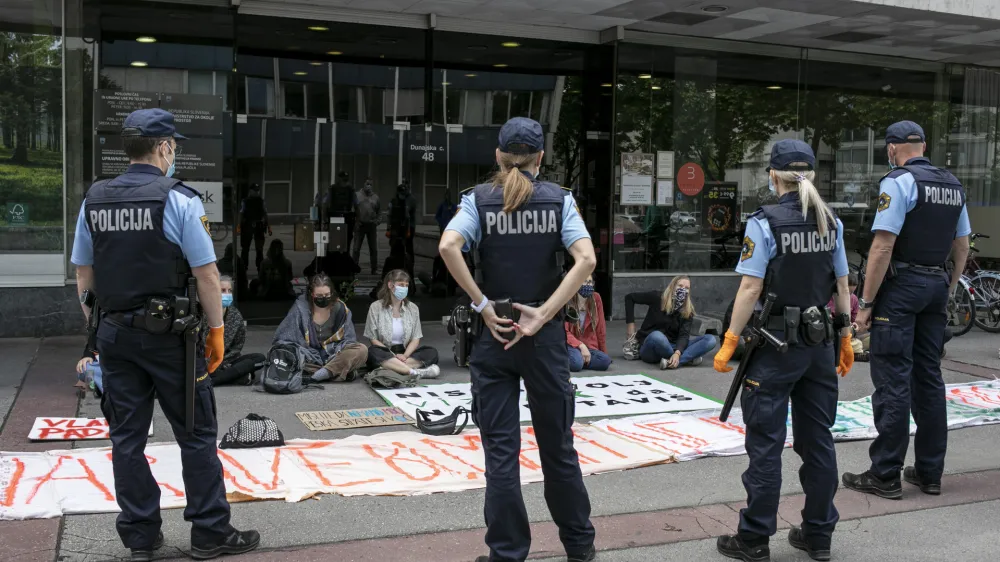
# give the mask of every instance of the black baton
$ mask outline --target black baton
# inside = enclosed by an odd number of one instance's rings
[[[185,429],[188,434],[194,433],[195,419],[197,372],[197,347],[200,327],[199,306],[196,279],[192,277],[188,282],[188,294],[190,305],[188,313],[187,325],[184,331],[185,347]]]
[[[746,378],[747,369],[756,350],[766,342],[772,345],[781,353],[787,352],[787,343],[779,340],[766,329],[766,321],[770,314],[771,309],[777,297],[774,293],[768,293],[762,308],[755,320],[750,326],[751,332],[742,358],[728,392],[719,417],[720,422],[726,422],[729,416]]]

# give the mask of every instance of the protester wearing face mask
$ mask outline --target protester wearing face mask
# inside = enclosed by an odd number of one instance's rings
[[[602,299],[594,289],[593,277],[589,277],[570,301],[569,306],[577,311],[578,320],[565,322],[570,371],[578,372],[584,369],[599,371],[607,371],[613,360],[607,355],[606,342],[606,327]]]
[[[266,358],[263,354],[256,353],[240,355],[246,340],[246,322],[234,304],[233,279],[223,274],[220,278],[221,292],[221,298],[223,309],[224,334],[223,338],[225,351],[222,363],[218,369],[211,374],[213,385],[217,386],[230,384],[239,384],[248,385],[253,382],[253,373],[264,365]],[[201,334],[207,333],[207,324],[203,321]]]
[[[408,300],[410,277],[405,271],[399,269],[388,272],[379,291],[379,299],[371,304],[366,321],[364,336],[371,340],[367,362],[369,369],[384,368],[403,375],[409,374],[422,378],[436,378],[441,372],[437,364],[439,357],[437,350],[431,346],[421,345],[422,331],[418,306]]]
[[[639,355],[644,362],[659,365],[661,369],[674,369],[682,365],[700,365],[705,355],[713,350],[717,343],[716,337],[710,334],[691,337],[690,332],[695,314],[695,310],[690,294],[691,282],[687,276],[676,276],[663,292],[653,291],[628,294],[625,298],[627,333],[629,337],[636,335],[640,344]],[[643,304],[649,307],[640,329],[636,332],[634,320],[634,304]]]
[[[378,258],[376,228],[379,221],[381,211],[379,198],[373,187],[372,179],[368,177],[362,190],[356,194],[356,211],[357,223],[352,252],[352,256],[356,264],[360,264],[361,243],[367,238],[370,262],[370,270],[372,275],[377,274]]]
[[[364,365],[368,352],[367,347],[357,341],[351,310],[340,300],[331,280],[326,274],[320,273],[311,278],[308,291],[298,298],[276,331],[272,344],[295,344],[305,355],[304,373],[311,374],[311,382],[335,381],[354,381],[357,377],[357,369]]]

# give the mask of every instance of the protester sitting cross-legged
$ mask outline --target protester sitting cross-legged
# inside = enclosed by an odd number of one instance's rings
[[[298,298],[278,328],[273,339],[274,344],[294,343],[305,355],[304,373],[310,373],[312,382],[332,381],[354,381],[357,377],[357,369],[364,365],[368,354],[367,347],[357,341],[351,311],[339,298],[330,279],[326,274],[320,273],[311,278],[307,292]]]
[[[613,360],[607,355],[606,342],[606,327],[601,297],[594,289],[593,277],[589,277],[570,301],[569,306],[575,309],[579,317],[577,322],[565,322],[570,371],[577,372],[586,369],[597,371],[607,371]]]
[[[263,354],[256,353],[241,355],[242,349],[246,340],[246,324],[241,314],[234,304],[233,281],[231,277],[224,275],[220,277],[221,297],[223,308],[224,336],[224,351],[223,361],[219,368],[210,374],[214,386],[230,384],[242,384],[247,385],[253,382],[252,373],[262,366],[266,358]],[[207,318],[203,318],[200,333],[207,334],[209,330]]]
[[[409,289],[410,277],[404,270],[396,269],[387,273],[378,293],[378,299],[370,305],[364,335],[371,340],[367,361],[368,369],[384,368],[400,374],[408,374],[423,378],[436,378],[441,370],[437,365],[439,358],[437,350],[431,346],[421,345],[422,331],[418,306],[407,298]]]
[[[630,338],[635,333],[640,344],[639,354],[644,363],[659,364],[661,369],[673,369],[683,365],[700,365],[704,356],[715,348],[718,339],[712,334],[691,337],[690,332],[695,314],[695,309],[690,295],[691,283],[687,276],[676,276],[663,292],[654,291],[626,294],[625,299],[627,334]],[[634,304],[648,305],[648,311],[637,334],[634,321]]]

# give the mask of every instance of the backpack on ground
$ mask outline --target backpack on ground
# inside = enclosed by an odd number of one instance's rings
[[[304,358],[296,344],[278,343],[271,347],[267,354],[267,363],[262,373],[260,381],[261,390],[269,393],[280,394],[291,394],[300,392],[308,385],[303,383],[303,372]]]
[[[388,369],[378,368],[366,374],[364,378],[365,382],[372,388],[382,388],[391,389],[405,387],[413,387],[418,385],[419,377],[408,374],[405,375],[397,373]]]

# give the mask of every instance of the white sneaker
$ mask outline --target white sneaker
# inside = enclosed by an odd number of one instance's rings
[[[703,357],[698,357],[694,359],[690,362],[691,367],[692,366],[700,366],[703,362]]]
[[[668,359],[664,358],[662,358],[659,364],[659,368],[662,370],[667,370],[668,368]]]
[[[431,379],[436,378],[440,375],[440,369],[438,365],[431,365],[431,366],[419,369],[416,369],[417,376],[422,379],[427,378]]]

